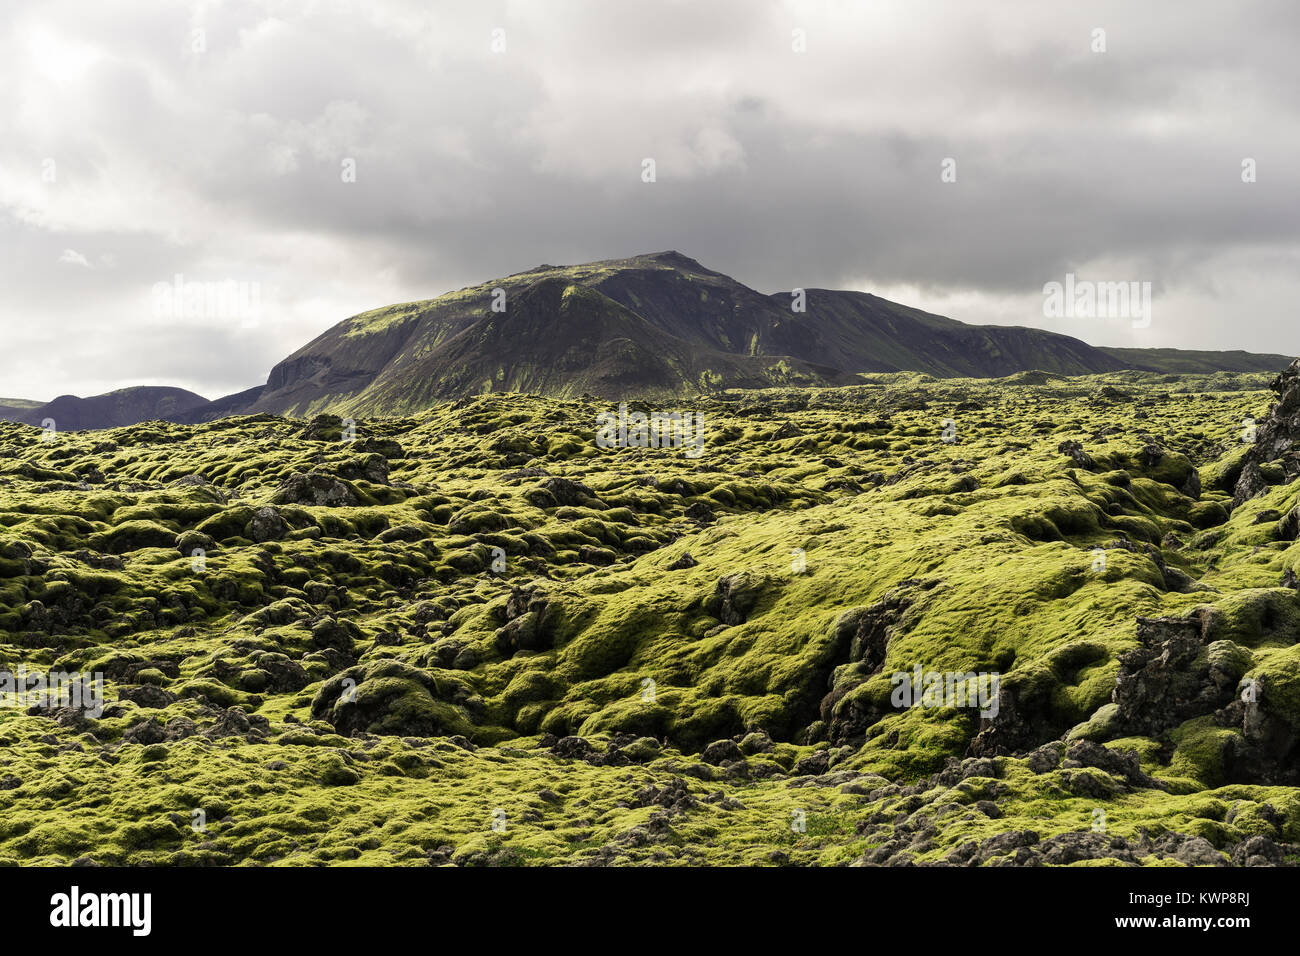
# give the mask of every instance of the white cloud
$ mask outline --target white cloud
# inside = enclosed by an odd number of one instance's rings
[[[77,265],[86,268],[94,268],[83,254],[72,249],[65,249],[58,258],[58,262],[63,263]]]

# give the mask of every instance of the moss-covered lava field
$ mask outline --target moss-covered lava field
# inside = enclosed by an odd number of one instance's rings
[[[936,380],[914,374],[868,376],[857,387],[724,393],[689,404],[705,425],[704,451],[598,446],[596,421],[614,402],[500,394],[442,404],[418,417],[356,421],[255,416],[66,433],[0,422],[0,671],[102,676],[102,712],[29,697],[0,711],[0,863],[20,864],[295,865],[719,864],[724,865],[1290,865],[1300,859],[1300,545],[1300,483],[1284,456],[1259,453],[1274,395],[1264,374],[1179,376],[1124,372],[1069,378],[1032,372],[1000,380]],[[893,674],[998,675],[997,707],[896,705]]]

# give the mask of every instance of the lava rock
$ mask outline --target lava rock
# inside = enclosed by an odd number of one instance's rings
[[[361,503],[355,489],[348,483],[333,476],[317,472],[294,475],[277,488],[271,499],[277,504],[290,504],[331,507],[355,506]]]

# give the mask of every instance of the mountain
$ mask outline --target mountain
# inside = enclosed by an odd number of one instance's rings
[[[1124,362],[1133,369],[1171,374],[1194,374],[1218,371],[1235,372],[1278,372],[1290,365],[1292,358],[1281,354],[1251,353],[1238,350],[1220,351],[1202,351],[1171,349],[1101,348],[1102,351]]]
[[[853,372],[770,346],[769,328],[788,318],[767,298],[721,275],[657,256],[563,268],[546,266],[430,300],[365,313],[337,325],[276,366],[252,410],[299,414],[328,410],[371,415],[412,412],[438,400],[491,391],[520,391],[559,395],[596,394],[607,397],[693,394],[711,387],[760,387],[779,384],[848,384]],[[504,311],[492,311],[497,288],[504,292]]]
[[[1001,377],[1023,371],[1038,370],[1067,375],[1120,371],[1129,367],[1125,362],[1069,336],[1023,327],[970,325],[914,309],[865,293],[814,289],[808,291],[808,335],[817,337],[809,344],[825,354],[842,356],[837,364],[860,371],[919,371],[938,377]]]
[[[0,421],[6,421],[21,422],[23,417],[32,410],[40,407],[42,403],[34,401],[20,399],[0,398]]]
[[[563,397],[587,393],[603,398],[686,398],[727,388],[845,385],[859,380],[858,373],[914,371],[940,378],[996,378],[1029,371],[1073,375],[1133,370],[1175,373],[1278,371],[1290,362],[1287,356],[1232,352],[1099,348],[1065,335],[1026,327],[970,325],[861,292],[807,288],[800,312],[791,293],[763,294],[680,253],[673,251],[569,266],[546,265],[427,300],[389,306],[345,319],[273,367],[266,383],[212,402],[180,389],[130,388],[86,399],[66,395],[47,404],[0,399],[0,419],[36,424],[51,417],[64,429],[112,427],[157,418],[186,424],[242,413],[385,415],[413,414],[438,401],[489,392],[524,392]]]
[[[325,411],[362,415],[405,414],[439,400],[492,391],[524,391],[563,396],[588,392],[605,398],[690,396],[713,388],[845,384],[861,372],[920,371],[939,377],[995,377],[1033,369],[1071,375],[1125,370],[1130,363],[1071,337],[1029,328],[969,325],[859,292],[807,289],[805,311],[794,311],[791,293],[764,295],[676,251],[562,267],[547,265],[425,301],[392,306],[346,319],[277,365],[251,410],[301,415]],[[494,296],[504,300],[504,311],[493,311]]]
[[[52,419],[55,429],[65,431],[126,426],[149,420],[181,422],[202,420],[214,403],[195,393],[180,388],[143,386],[126,388],[88,398],[65,395],[43,404],[24,400],[0,399],[0,419],[39,426]]]

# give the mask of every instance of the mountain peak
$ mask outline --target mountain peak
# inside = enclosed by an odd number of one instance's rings
[[[676,250],[667,250],[642,256],[634,257],[640,259],[646,259],[674,267],[707,273],[713,273],[713,271],[706,268],[698,261]]]
[[[698,261],[676,250],[667,250],[658,252],[637,254],[629,257],[563,265],[543,263],[522,272],[512,274],[506,278],[521,278],[541,273],[558,272],[586,272],[598,267],[642,267],[648,263],[709,275],[721,275],[704,266]]]

